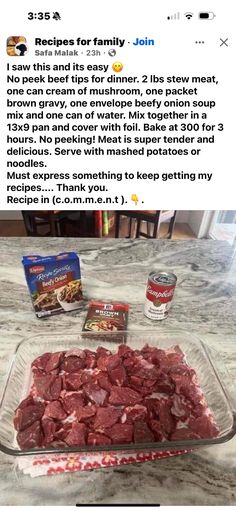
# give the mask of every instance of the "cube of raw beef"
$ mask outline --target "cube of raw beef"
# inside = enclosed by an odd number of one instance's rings
[[[175,373],[174,377],[172,374],[171,377],[175,383],[175,391],[177,394],[181,394],[188,398],[196,405],[200,403],[203,396],[201,391],[200,390],[192,380],[192,376],[188,374],[182,375],[176,375]]]
[[[173,394],[175,388],[173,383],[167,374],[163,373],[162,372],[156,381],[153,387],[153,390],[156,392],[168,394],[170,395]]]
[[[60,395],[62,382],[61,381],[61,377],[59,376],[48,374],[44,374],[46,375],[36,376],[34,378],[34,384],[37,392],[37,396],[49,401],[58,399]]]
[[[33,404],[28,404],[28,406],[24,406],[23,409],[21,406],[16,410],[14,420],[14,426],[17,431],[21,431],[27,428],[33,424],[35,422],[41,419],[44,413],[45,407],[44,403],[38,401],[34,401]]]
[[[98,385],[89,383],[89,384],[84,385],[83,389],[88,399],[97,405],[103,405],[108,395],[108,393]]]
[[[214,424],[213,418],[209,415],[203,414],[205,415],[203,415],[199,417],[190,418],[188,425],[189,428],[200,436],[200,438],[213,438],[218,436],[219,434],[219,430],[215,423]]]
[[[156,367],[157,368],[165,368],[168,363],[166,352],[167,351],[157,348],[156,348],[151,352],[150,352],[148,357],[146,357],[148,361],[152,362]],[[144,355],[145,357],[145,352]]]
[[[99,356],[101,357],[97,358],[97,368],[101,370],[102,371],[106,372],[107,370],[107,360],[108,356]]]
[[[53,353],[48,352],[38,357],[33,361],[31,365],[32,370],[33,372],[35,368],[36,369],[39,371],[45,371],[45,369],[46,365],[52,354]]]
[[[56,426],[56,430],[54,434],[54,438],[57,440],[64,441],[66,437],[70,432],[72,428],[72,423],[67,422],[63,423],[58,422],[53,424],[57,425]]]
[[[132,443],[133,439],[133,432],[134,428],[132,424],[123,424],[117,423],[112,426],[107,432],[107,433],[111,439],[113,444],[121,444]]]
[[[165,351],[164,350],[160,350],[158,354],[159,358],[160,368],[163,369],[165,368],[168,372],[171,366],[174,366],[182,363],[184,359],[184,355],[182,351],[179,347],[180,346],[175,346]]]
[[[65,354],[65,358],[72,357],[70,356],[78,357],[82,359],[85,359],[86,357],[86,350],[83,350],[79,348],[72,348],[72,349],[67,351]]]
[[[152,395],[153,391],[153,389],[154,388],[150,387],[143,386],[140,390],[141,395],[142,393],[143,399],[148,396]],[[138,389],[134,389],[137,390],[138,392]],[[133,386],[132,387],[133,389]]]
[[[96,350],[97,358],[99,358],[101,356],[105,356],[112,355],[111,351],[103,347],[99,346]]]
[[[52,382],[49,389],[49,392],[45,394],[49,397],[45,397],[45,399],[52,400],[57,400],[60,395],[60,394],[62,387],[62,378],[59,376],[57,376]]]
[[[177,366],[177,365],[182,363],[183,358],[182,355],[181,355],[177,353],[169,353],[167,356],[167,370],[172,366]]]
[[[152,380],[152,379],[156,380],[159,376],[160,372],[158,368],[153,364],[149,362],[142,357],[137,357],[137,363],[133,366],[134,367],[129,369],[129,374],[135,375],[143,379],[145,379]]]
[[[117,354],[112,354],[114,355],[110,355],[107,360],[107,368],[108,372],[112,371],[112,370],[121,365],[121,361],[119,355]]]
[[[74,422],[72,425],[71,431],[69,433],[65,438],[65,441],[67,445],[72,446],[77,446],[75,445],[81,446],[86,445],[86,438],[87,430],[85,424],[81,423]]]
[[[207,404],[204,398],[202,398],[201,402],[196,405],[195,406],[192,402],[188,401],[189,405],[191,402],[191,412],[192,416],[197,417],[201,416],[205,414],[207,409]]]
[[[88,354],[90,356],[95,356],[93,357],[97,358],[97,354],[96,352],[89,349],[85,349],[84,352],[87,358]]]
[[[171,377],[175,375],[181,375],[183,376],[188,375],[192,381],[196,375],[195,371],[184,363],[183,362],[176,365],[173,365],[167,368],[166,367],[169,376]]]
[[[105,390],[110,393],[112,386],[112,384],[108,377],[107,373],[101,372],[98,376],[98,385]]]
[[[150,397],[147,397],[144,401],[143,403],[146,407],[148,411],[148,414],[149,418],[155,419],[159,418],[159,399]]]
[[[79,371],[75,373],[64,374],[62,378],[63,380],[63,385],[64,389],[69,390],[78,390],[82,387],[83,383],[82,379],[83,373],[82,371]]]
[[[154,364],[157,368],[161,367],[162,363],[164,366],[164,362],[166,361],[166,351],[159,348],[146,347],[146,351],[144,353],[145,358]],[[146,356],[147,353],[149,353],[149,356]],[[150,350],[147,349],[149,348]]]
[[[131,375],[130,377],[129,375],[129,381],[131,385],[132,383],[133,387],[137,387],[137,391],[139,391],[138,389],[142,387],[143,383],[143,379],[135,375]]]
[[[107,428],[111,427],[113,425],[118,421],[121,416],[123,412],[123,410],[115,408],[115,407],[110,406],[106,408],[101,407],[97,409],[96,418],[95,417],[94,428],[96,430],[103,431]]]
[[[135,404],[137,405],[126,407],[124,410],[124,415],[126,415],[127,421],[131,421],[134,422],[137,420],[141,421],[146,419],[147,417],[147,408],[144,406],[140,404]]]
[[[123,365],[127,371],[129,373],[127,374],[132,374],[133,369],[137,363],[137,359],[133,351],[132,355],[131,355],[123,360]]]
[[[172,401],[166,400],[164,399],[160,399],[159,404],[159,417],[163,430],[168,434],[172,433],[175,430],[176,426],[176,420],[172,414],[171,413]]]
[[[163,432],[161,424],[162,423],[158,420],[152,419],[151,421],[150,419],[149,425],[154,435],[156,441],[161,441],[165,435],[164,436]]]
[[[22,409],[30,405],[34,405],[35,404],[35,400],[32,395],[27,396],[24,400],[22,400],[15,411],[20,408]]]
[[[184,373],[180,371],[170,371],[170,377],[173,382],[175,385],[175,390],[177,394],[181,394],[182,392],[182,388],[186,386],[192,385],[193,381],[193,377],[192,373],[188,372],[185,371]]]
[[[88,384],[96,384],[97,382],[98,375],[96,371],[98,370],[96,368],[96,370],[91,372],[83,370],[82,369],[82,373],[81,380],[83,385]]]
[[[190,429],[186,427],[178,429],[177,429],[171,434],[170,439],[171,440],[184,440],[199,439],[200,437],[200,436]]]
[[[21,449],[30,449],[38,447],[40,447],[42,443],[43,439],[43,435],[40,423],[40,421],[36,421],[27,428],[22,431],[19,431],[17,435],[17,441]]]
[[[61,364],[61,369],[65,371],[67,373],[72,373],[84,368],[85,366],[85,360],[79,357],[75,356],[71,356],[67,357],[64,357],[64,359],[62,363]]]
[[[75,412],[75,415],[79,422],[80,421],[84,421],[94,416],[95,416],[96,412],[97,409],[95,405],[88,405],[82,407],[82,406],[77,408]]]
[[[155,384],[157,384],[157,383],[156,379],[143,379],[143,385],[145,389],[151,388],[152,392],[156,389]]]
[[[66,412],[64,410],[60,401],[56,400],[57,401],[52,401],[46,406],[44,414],[46,418],[47,417],[52,418],[58,420],[62,420],[66,418],[67,416]]]
[[[64,356],[64,352],[56,352],[52,354],[51,354],[45,366],[45,372],[48,373],[55,370],[55,369],[59,368],[60,364],[62,361]]]
[[[34,384],[37,394],[40,398],[47,399],[43,396],[45,396],[45,393],[47,393],[49,389],[51,384],[55,381],[55,376],[51,374],[37,374],[35,375],[34,376]]]
[[[107,445],[111,444],[111,440],[109,437],[99,433],[89,433],[88,436],[87,444],[90,445],[94,446],[97,445]]]
[[[126,382],[127,376],[125,368],[121,365],[120,365],[115,368],[109,371],[109,376],[110,380],[114,385],[118,385],[121,386]]]
[[[143,398],[141,394],[140,394],[134,390],[128,387],[123,387],[113,386],[111,392],[109,399],[109,403],[116,405],[127,405],[125,406],[136,404],[141,402]]]
[[[155,440],[154,434],[148,426],[146,422],[142,421],[138,421],[134,422],[134,441],[135,443],[154,442]]]
[[[51,444],[53,441],[55,436],[56,428],[56,422],[49,418],[43,418],[42,421],[42,426],[44,441],[43,439],[43,444],[47,446]]]
[[[119,345],[118,350],[118,356],[121,357],[127,358],[128,357],[132,354],[133,350],[128,346],[124,344],[120,344],[122,345]]]
[[[174,394],[173,399],[173,403],[171,409],[171,413],[176,417],[183,419],[187,419],[190,415],[191,411],[191,407],[184,396],[176,394]]]
[[[150,346],[147,344],[145,344],[141,349],[140,351],[142,355],[143,356],[147,354],[149,355],[153,354],[156,350],[157,348]]]
[[[122,363],[119,356],[117,355],[101,355],[97,360],[97,368],[103,371],[110,371]]]
[[[75,414],[76,414],[77,410],[84,406],[84,398],[82,393],[80,392],[69,392],[67,393],[66,393],[62,400],[62,404],[64,409],[68,415]]]
[[[89,369],[91,369],[96,368],[97,364],[96,353],[89,350],[84,350],[85,354],[86,354],[85,363],[85,367]]]
[[[130,385],[131,389],[136,390],[136,391],[141,393],[142,395],[143,388],[146,388],[142,386],[143,384],[143,379],[138,377],[139,376],[129,376],[129,387]]]

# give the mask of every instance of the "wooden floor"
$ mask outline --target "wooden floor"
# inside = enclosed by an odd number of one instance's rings
[[[23,221],[19,220],[0,220],[0,236],[5,237],[11,237],[15,236],[22,237],[26,236],[26,234]],[[188,225],[184,223],[177,223],[176,222],[172,239],[195,239],[196,237]],[[127,224],[123,221],[121,228],[120,237],[124,237],[127,236]],[[167,229],[167,225],[163,224],[162,223],[160,231],[160,236],[164,235]],[[114,237],[114,226],[109,234],[109,237]]]

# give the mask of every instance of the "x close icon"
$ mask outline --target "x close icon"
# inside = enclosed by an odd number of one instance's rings
[[[220,47],[224,46],[228,47],[228,38],[224,39],[220,38]]]

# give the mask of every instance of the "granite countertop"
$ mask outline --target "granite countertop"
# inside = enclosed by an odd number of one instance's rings
[[[0,377],[3,384],[10,357],[19,341],[25,337],[37,334],[44,335],[55,332],[76,333],[81,329],[85,316],[85,310],[59,315],[40,321],[34,316],[21,265],[21,255],[38,254],[47,255],[69,250],[77,251],[80,255],[84,291],[87,298],[123,300],[130,303],[129,330],[153,328],[160,332],[180,328],[197,334],[206,342],[218,350],[232,377],[236,380],[236,255],[233,247],[226,242],[207,240],[178,241],[144,240],[23,238],[0,238],[0,340]],[[236,438],[224,444],[198,450],[192,454],[136,465],[122,466],[85,472],[43,477],[32,479],[15,469],[14,458],[0,453],[0,505],[66,505],[104,503],[159,503],[164,505],[236,505]],[[178,278],[174,302],[168,318],[164,321],[152,323],[143,314],[144,295],[148,273],[154,269],[163,269],[175,272]]]

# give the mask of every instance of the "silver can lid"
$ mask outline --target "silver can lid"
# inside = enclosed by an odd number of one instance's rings
[[[155,283],[167,286],[171,286],[176,284],[177,280],[176,274],[167,272],[161,271],[158,272],[154,271],[149,274],[149,280],[150,280]]]

